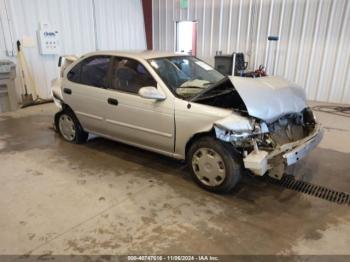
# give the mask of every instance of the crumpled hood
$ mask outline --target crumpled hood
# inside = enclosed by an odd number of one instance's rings
[[[299,112],[307,107],[305,94],[303,90],[295,84],[292,83],[280,77],[272,76],[254,78],[230,76],[229,78],[245,104],[248,111],[249,115],[263,120],[269,123],[274,121],[286,114]]]

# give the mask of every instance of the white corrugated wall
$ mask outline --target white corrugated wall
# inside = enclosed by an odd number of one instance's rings
[[[283,76],[305,88],[308,98],[312,100],[335,102],[350,103],[350,1],[346,0],[194,0],[188,0],[189,8],[180,10],[180,0],[153,0],[153,13],[154,49],[175,51],[175,43],[174,22],[181,20],[198,20],[198,32],[197,55],[213,65],[215,52],[220,49],[223,53],[231,53],[235,51],[241,51],[247,54],[250,65],[255,68],[262,64],[267,64],[269,73]],[[271,44],[270,53],[267,39],[268,35],[280,35],[280,41]]]
[[[126,49],[146,49],[144,26],[141,0],[36,0],[0,0],[0,9],[1,21],[6,20],[3,14],[3,9],[7,9],[10,21],[9,25],[12,35],[12,43],[20,40],[25,36],[33,37],[36,42],[36,32],[39,28],[41,22],[48,23],[58,28],[61,35],[61,54],[82,54],[88,52],[97,50]],[[51,80],[57,76],[57,64],[58,56],[48,55],[43,56],[39,54],[38,47],[32,48],[24,48],[25,54],[41,97],[45,98],[49,97],[50,87]],[[4,46],[4,39],[10,39],[10,34],[2,34],[0,41],[0,59],[6,59],[5,51],[10,48]]]
[[[142,50],[146,49],[146,44],[145,31],[141,1],[139,0],[95,0],[95,9],[97,41],[97,50]]]

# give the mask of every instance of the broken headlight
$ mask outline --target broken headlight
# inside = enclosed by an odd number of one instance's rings
[[[309,108],[305,108],[302,112],[302,113],[304,124],[315,124],[317,121],[316,117],[314,113],[311,108],[307,107]]]
[[[229,130],[224,127],[218,126],[214,126],[215,131],[216,135],[217,138],[226,142],[235,142],[245,140],[249,138],[269,132],[267,125],[263,122],[259,123],[254,120],[253,119],[250,123],[250,129],[248,130]]]

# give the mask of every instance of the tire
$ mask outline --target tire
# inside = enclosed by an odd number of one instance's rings
[[[64,139],[68,142],[76,144],[81,144],[86,142],[88,138],[88,133],[84,131],[78,120],[75,115],[71,110],[66,109],[55,114],[55,121],[56,129]]]
[[[201,187],[209,191],[217,193],[228,193],[237,185],[241,178],[242,168],[241,159],[233,153],[233,151],[230,145],[224,143],[212,137],[203,137],[194,142],[191,146],[188,152],[188,165],[191,170],[192,176],[195,182]]]

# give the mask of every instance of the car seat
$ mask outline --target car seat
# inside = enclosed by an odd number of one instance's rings
[[[133,70],[127,67],[122,67],[118,69],[116,73],[116,79],[114,85],[116,88],[117,89],[122,91],[129,92],[137,93],[139,88],[136,86],[135,79],[137,75],[137,73]]]

